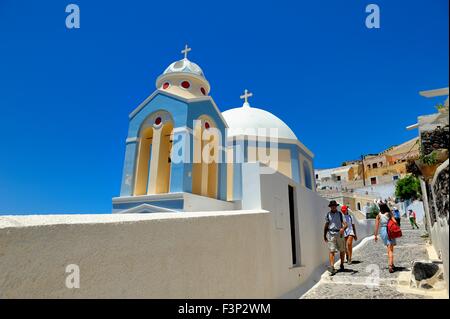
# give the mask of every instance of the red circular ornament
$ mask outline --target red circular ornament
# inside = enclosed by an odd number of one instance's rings
[[[206,95],[206,91],[202,86],[200,89],[203,95]]]
[[[210,124],[207,122],[205,122],[205,125],[204,125],[206,129],[209,129],[210,128]]]
[[[161,124],[162,120],[161,117],[157,117],[155,120],[155,124],[157,125]]]
[[[166,81],[163,85],[163,89],[165,89],[169,88],[170,84],[167,82]]]
[[[188,89],[190,87],[190,83],[187,81],[183,81],[181,84],[182,87],[186,89]]]

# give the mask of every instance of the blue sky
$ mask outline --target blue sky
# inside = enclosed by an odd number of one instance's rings
[[[291,127],[302,142],[316,154],[315,166],[319,168],[337,166],[344,160],[358,158],[361,154],[377,152],[417,136],[417,131],[406,131],[404,127],[415,122],[418,115],[432,113],[435,101],[418,96],[418,91],[448,86],[448,0],[418,1],[345,1],[294,1],[125,1],[24,1],[0,0],[0,213],[109,213],[111,208],[111,198],[119,193],[129,113],[155,89],[155,78],[172,62],[181,58],[180,51],[187,42],[193,49],[189,57],[202,67],[212,87],[211,94],[222,111],[242,104],[239,97],[245,87],[254,93],[251,104],[274,113]],[[70,3],[78,4],[81,11],[81,29],[69,30],[65,28],[65,7]],[[365,28],[365,6],[370,3],[377,3],[381,10],[381,29]]]

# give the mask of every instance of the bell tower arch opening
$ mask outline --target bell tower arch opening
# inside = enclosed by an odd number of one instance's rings
[[[134,196],[142,195],[167,193],[169,192],[171,160],[170,155],[172,147],[172,138],[174,125],[171,115],[165,111],[156,111],[148,116],[141,126],[139,133],[139,142],[135,173]]]
[[[218,174],[219,152],[220,138],[216,124],[209,116],[203,115],[199,117],[194,126],[194,160],[192,172],[192,193],[213,198],[218,198]]]

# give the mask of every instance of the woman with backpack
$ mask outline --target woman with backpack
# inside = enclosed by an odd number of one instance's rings
[[[387,248],[388,260],[389,272],[392,273],[395,271],[394,260],[394,247],[396,244],[396,238],[401,237],[401,232],[398,227],[397,223],[392,213],[387,204],[383,203],[379,204],[380,213],[376,216],[375,233],[375,240],[377,243],[378,237],[379,232],[384,244]]]

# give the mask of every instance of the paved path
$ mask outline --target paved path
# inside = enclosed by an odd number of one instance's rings
[[[399,270],[392,274],[389,273],[387,265],[387,253],[386,248],[383,244],[381,238],[376,244],[373,237],[364,243],[353,254],[353,260],[356,264],[349,265],[345,264],[346,268],[344,272],[339,272],[335,275],[331,276],[327,273],[324,274],[320,282],[302,297],[306,299],[333,299],[337,298],[342,299],[358,299],[362,298],[367,299],[421,299],[426,297],[422,295],[399,292],[397,289],[399,280],[399,275],[403,272],[410,272],[414,260],[428,259],[428,255],[424,239],[420,237],[423,232],[423,227],[418,230],[411,230],[410,226],[403,223],[403,237],[397,240],[397,245],[394,252],[394,264]]]

